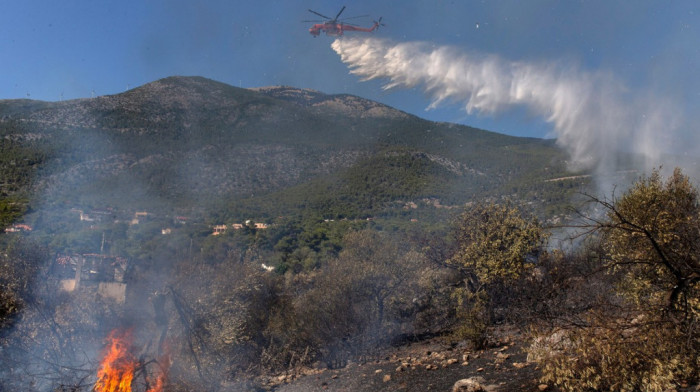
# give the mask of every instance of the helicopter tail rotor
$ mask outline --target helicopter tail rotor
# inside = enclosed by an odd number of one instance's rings
[[[374,30],[378,30],[380,26],[386,26],[382,21],[383,17],[380,17],[378,20],[374,21]]]

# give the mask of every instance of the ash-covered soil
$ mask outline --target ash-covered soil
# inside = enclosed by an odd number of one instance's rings
[[[481,350],[469,349],[466,344],[449,344],[445,338],[437,337],[386,349],[377,359],[361,363],[355,362],[339,369],[328,369],[321,366],[314,368],[299,368],[284,374],[259,377],[254,380],[241,381],[225,386],[223,390],[233,392],[324,392],[329,391],[352,392],[399,391],[411,392],[436,391],[451,392],[456,381],[476,377],[486,392],[524,391],[529,392],[559,392],[560,388],[540,382],[541,373],[536,363],[528,362],[525,350],[527,344],[518,332],[507,327],[494,332],[495,337],[489,348]],[[700,391],[700,384],[673,387],[666,392],[691,392]]]
[[[453,345],[447,344],[441,337],[386,350],[380,359],[364,363],[352,363],[341,369],[305,369],[296,374],[282,375],[261,380],[261,387],[265,390],[281,392],[350,391],[450,391],[457,380],[473,377],[481,377],[488,390],[495,391],[558,391],[554,387],[542,384],[538,379],[540,374],[534,363],[527,363],[522,342],[507,340],[483,350],[470,350],[464,344]]]

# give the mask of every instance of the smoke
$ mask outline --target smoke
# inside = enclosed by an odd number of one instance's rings
[[[617,170],[620,153],[631,154],[639,159],[643,170],[660,165],[663,154],[669,151],[671,137],[679,127],[678,115],[671,104],[647,94],[630,91],[610,73],[582,71],[572,64],[561,62],[556,63],[508,61],[494,55],[468,53],[452,47],[416,42],[393,42],[389,40],[372,38],[344,38],[333,41],[332,46],[353,73],[365,80],[379,79],[387,81],[383,89],[420,87],[432,98],[429,109],[446,103],[463,105],[467,113],[493,115],[518,105],[543,118],[551,125],[558,144],[570,153],[569,169],[574,170],[594,170],[602,187],[606,177]]]

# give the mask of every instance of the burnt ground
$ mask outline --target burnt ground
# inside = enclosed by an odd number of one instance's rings
[[[523,343],[507,339],[484,350],[470,350],[464,344],[452,345],[448,344],[442,338],[434,338],[423,341],[387,349],[379,359],[361,364],[352,363],[341,369],[305,369],[297,374],[283,375],[261,380],[263,389],[276,392],[367,391],[450,391],[455,382],[461,379],[472,377],[482,377],[488,385],[499,391],[540,391],[546,389],[539,381],[539,372],[534,363],[527,363]],[[547,386],[546,391],[557,391],[555,387]]]
[[[541,391],[554,392],[560,391],[556,386],[542,384],[539,380],[540,372],[535,363],[527,363],[525,350],[526,344],[517,333],[508,333],[485,350],[471,350],[464,344],[450,344],[443,338],[437,337],[386,349],[379,359],[363,363],[351,363],[340,369],[303,368],[291,373],[257,378],[254,382],[247,381],[244,385],[231,386],[231,391],[312,392],[338,391],[343,392],[363,392],[388,391],[411,392],[436,391],[449,392],[457,380],[473,377],[481,377],[488,391],[498,392],[511,391],[537,392]],[[693,385],[682,388],[670,389],[668,391],[683,392],[700,391],[700,385]]]

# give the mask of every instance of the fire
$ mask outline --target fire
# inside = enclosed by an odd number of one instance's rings
[[[105,348],[103,352],[103,357],[97,375],[97,381],[93,390],[95,392],[133,392],[132,385],[137,371],[145,373],[146,384],[154,384],[145,392],[163,392],[166,381],[167,373],[170,361],[167,352],[156,362],[157,369],[154,382],[150,382],[146,369],[146,364],[139,362],[131,352],[133,345],[133,336],[130,330],[122,331],[117,329],[112,331],[107,339],[109,343]]]
[[[165,347],[165,353],[161,357],[158,362],[159,366],[159,371],[156,377],[155,385],[146,392],[163,392],[165,384],[167,377],[167,373],[169,369],[170,362],[169,353],[169,347]]]
[[[95,392],[132,392],[131,385],[134,377],[134,373],[138,363],[131,353],[129,352],[133,338],[131,331],[123,331],[113,330],[108,337],[109,345],[105,349],[100,367],[97,374],[98,379],[94,389]]]

